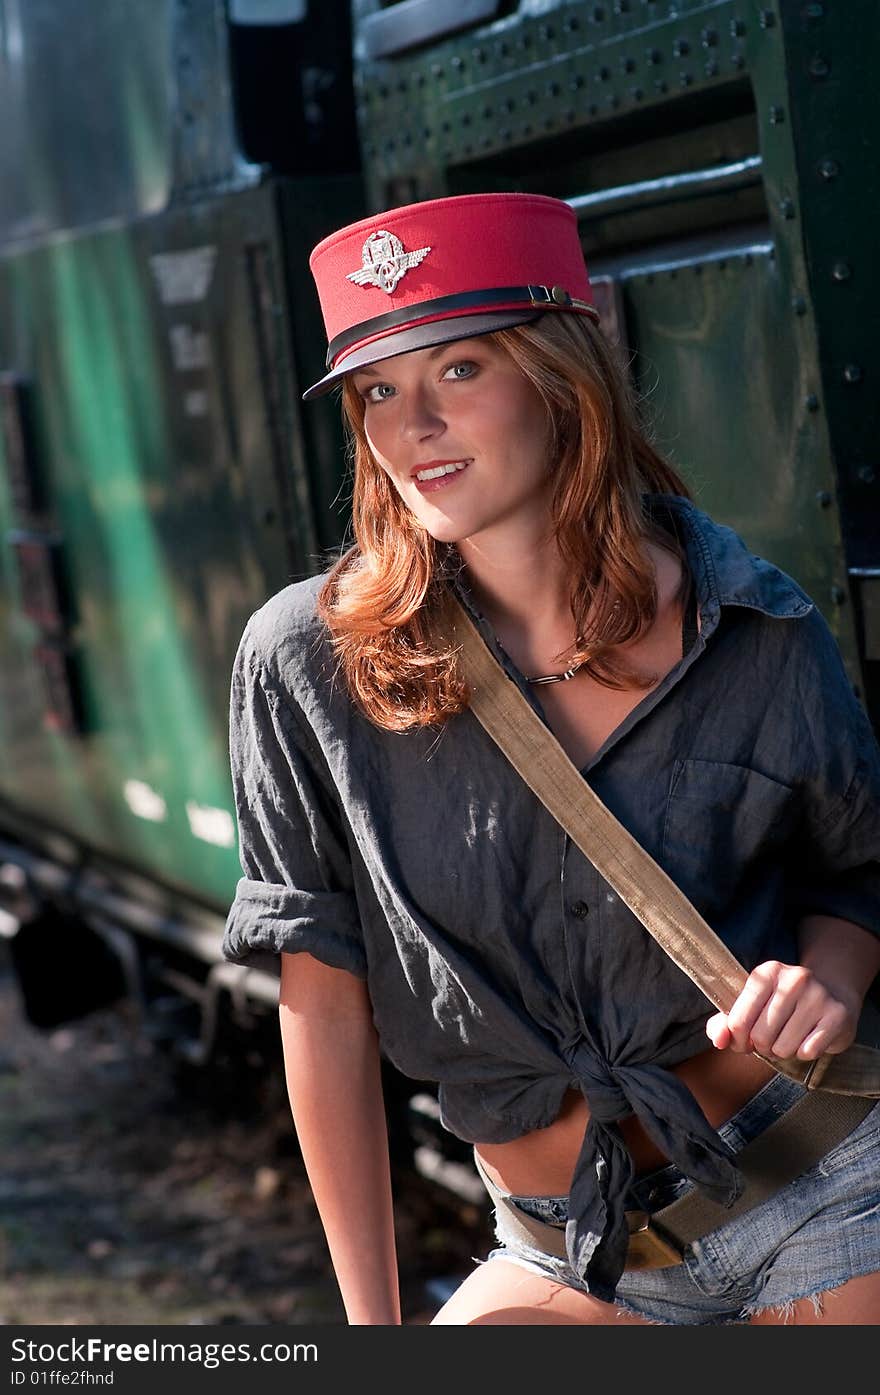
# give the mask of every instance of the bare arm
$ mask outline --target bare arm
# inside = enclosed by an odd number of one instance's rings
[[[381,1085],[379,1047],[366,985],[351,973],[327,967],[308,953],[281,954],[280,1024],[288,1095],[303,1157],[326,1237],[350,1325],[400,1324],[400,1312],[386,1120]]]
[[[838,1054],[853,1043],[865,995],[880,967],[880,939],[853,922],[818,913],[806,916],[798,925],[799,965],[787,965],[771,960],[754,968],[729,1014],[717,1013],[707,1022],[707,1033],[717,1048],[745,1052],[753,1049],[781,1058],[794,1057],[812,1061],[824,1053]]]

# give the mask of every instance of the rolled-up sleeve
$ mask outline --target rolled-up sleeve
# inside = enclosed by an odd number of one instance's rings
[[[799,665],[799,700],[796,718],[801,722],[808,741],[809,769],[804,785],[803,845],[799,848],[790,890],[790,901],[800,914],[821,913],[849,920],[880,936],[880,748],[867,716],[849,682],[833,635],[816,611],[808,622],[812,640]]]
[[[230,758],[238,825],[240,858],[243,874],[227,919],[222,949],[225,959],[253,967],[276,968],[280,952],[306,951],[326,964],[366,978],[366,960],[346,838],[337,798],[316,740],[289,695],[282,693],[255,649],[249,625],[241,641],[233,669],[230,708]]]

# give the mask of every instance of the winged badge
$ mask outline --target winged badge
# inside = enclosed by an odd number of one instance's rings
[[[391,294],[405,273],[412,268],[418,266],[432,249],[425,247],[409,252],[405,251],[401,239],[383,229],[370,234],[363,247],[363,266],[346,277],[358,285],[371,285]]]

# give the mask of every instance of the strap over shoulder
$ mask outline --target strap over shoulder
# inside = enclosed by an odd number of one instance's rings
[[[747,981],[747,972],[673,881],[599,799],[534,710],[492,656],[463,607],[450,592],[445,620],[446,639],[460,649],[461,666],[471,693],[471,710],[528,786],[674,962],[693,981],[719,1011],[728,1012]],[[771,1058],[755,1052],[778,1072],[813,1090],[880,1098],[880,1050],[856,1043],[841,1054],[825,1054],[814,1061]]]

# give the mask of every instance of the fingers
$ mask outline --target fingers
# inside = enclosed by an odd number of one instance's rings
[[[755,1049],[764,1049],[752,1035],[754,1028],[759,1030],[759,1035],[764,1036],[766,1032],[759,1029],[759,1023],[775,991],[779,972],[784,966],[774,961],[769,961],[752,970],[744,987],[727,1016],[727,1025],[731,1036],[730,1049],[738,1053],[745,1053]]]
[[[754,1050],[768,1056],[812,1060],[826,1052],[839,1053],[854,1041],[856,1025],[850,1010],[838,1000],[805,967],[768,961],[752,971],[742,991],[728,1014],[719,1013],[710,1018],[706,1027],[707,1034],[717,1048],[742,1053]]]

